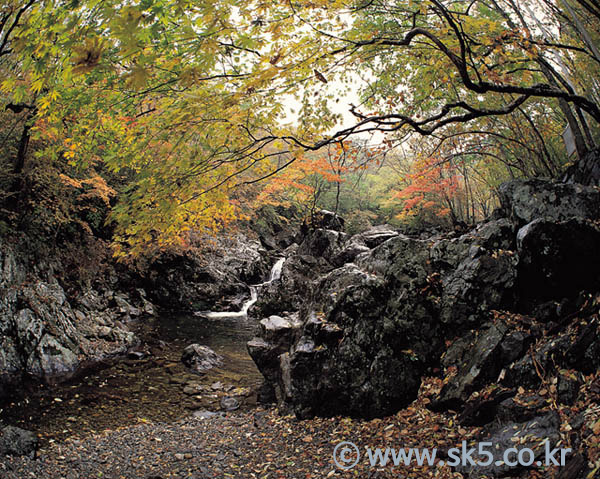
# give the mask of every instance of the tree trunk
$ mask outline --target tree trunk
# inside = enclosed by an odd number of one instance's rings
[[[23,171],[25,166],[31,134],[32,120],[36,113],[36,108],[30,108],[25,120],[21,136],[19,142],[18,150],[15,158],[13,162],[13,169],[12,174],[13,176],[9,190],[9,194],[6,200],[5,205],[6,208],[12,211],[16,211],[18,208],[20,194],[23,187]]]

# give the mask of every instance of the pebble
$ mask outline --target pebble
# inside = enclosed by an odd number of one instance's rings
[[[227,411],[233,411],[239,408],[240,406],[240,402],[236,398],[230,397],[225,397],[221,399],[220,404],[222,408],[223,409]]]
[[[193,414],[194,417],[198,419],[208,419],[216,417],[221,417],[223,413],[219,413],[205,410],[198,410],[200,411],[195,411]]]
[[[140,351],[130,351],[128,354],[128,358],[131,359],[136,360],[140,360],[144,358],[145,357],[145,353]]]

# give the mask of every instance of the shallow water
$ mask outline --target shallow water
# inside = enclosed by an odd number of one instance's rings
[[[105,362],[96,366],[77,378],[53,387],[33,383],[29,384],[12,401],[0,406],[0,420],[5,424],[16,425],[39,433],[43,444],[73,436],[79,436],[148,421],[172,421],[187,415],[198,409],[219,410],[221,397],[234,396],[240,400],[242,409],[252,408],[256,403],[256,389],[261,381],[261,376],[247,352],[245,344],[253,335],[256,323],[246,318],[224,319],[210,319],[187,315],[171,315],[150,319],[132,326],[144,343],[138,349],[148,354],[141,360],[121,358]],[[224,364],[202,376],[188,372],[180,362],[182,349],[193,343],[207,345],[224,357]],[[190,383],[200,385],[204,392],[193,395],[182,392]]]

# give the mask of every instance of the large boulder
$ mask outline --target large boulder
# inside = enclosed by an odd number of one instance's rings
[[[279,356],[279,386],[283,400],[300,416],[345,414],[370,417],[393,412],[414,399],[420,384],[420,375],[435,356],[431,351],[442,344],[435,325],[436,307],[433,297],[422,292],[429,286],[426,260],[428,253],[427,243],[398,237],[387,242],[356,264],[348,264],[324,276],[316,286],[311,300],[302,311],[303,326],[289,350]],[[399,258],[397,262],[390,261],[391,257]]]
[[[502,207],[492,218],[466,233],[418,239],[400,235],[385,226],[348,238],[333,230],[309,231],[303,243],[289,254],[280,281],[270,285],[263,300],[262,318],[283,311],[298,311],[298,322],[275,348],[264,329],[250,346],[269,383],[278,390],[280,403],[302,417],[343,414],[366,417],[389,415],[415,399],[423,375],[440,367],[446,339],[459,338],[443,358],[444,367],[456,366],[457,374],[449,378],[437,403],[438,409],[461,408],[473,393],[497,380],[512,388],[540,384],[536,365],[552,372],[548,358],[554,358],[561,367],[588,371],[598,364],[597,322],[590,320],[557,335],[565,321],[584,304],[592,305],[592,299],[577,293],[584,288],[599,289],[599,257],[593,246],[600,244],[596,220],[600,218],[600,193],[598,189],[537,180],[511,182],[501,187]],[[488,403],[479,405],[471,420],[481,422],[505,398],[501,395]],[[564,384],[565,401],[572,401],[574,385]],[[515,318],[500,311],[519,313],[519,328],[514,330]],[[525,354],[536,340],[539,354]],[[523,313],[539,316],[540,321],[523,319]],[[547,330],[554,331],[554,337],[544,339]]]
[[[440,321],[450,326],[478,325],[484,322],[489,316],[489,312],[494,309],[502,309],[508,306],[514,301],[515,291],[517,258],[511,250],[488,250],[476,245],[472,245],[457,256],[453,256],[445,261],[451,264],[462,257],[454,269],[443,269],[441,279],[442,298]]]
[[[563,221],[573,217],[581,217],[595,220],[600,218],[600,190],[595,187],[590,187],[577,184],[567,184],[535,179],[525,181],[515,180],[502,184],[499,190],[501,204],[505,214],[519,224],[525,224],[539,218],[552,221]]]
[[[286,348],[271,348],[263,333],[250,347],[256,351],[253,356],[268,357],[269,371],[265,376],[279,391],[280,400],[301,416],[346,414],[369,417],[392,413],[416,397],[422,374],[438,364],[447,330],[457,335],[488,320],[489,309],[503,306],[512,299],[516,273],[516,259],[512,251],[504,251],[494,247],[512,243],[503,237],[513,235],[514,229],[504,222],[498,221],[493,225],[457,239],[433,242],[409,238],[386,229],[366,234],[376,246],[372,251],[357,234],[351,242],[363,241],[365,249],[355,256],[353,263],[347,263],[336,269],[322,269],[321,278],[315,281],[315,269],[305,270],[302,295],[297,302],[286,306],[300,310],[301,328],[295,333],[293,342]],[[309,241],[287,260],[282,277],[285,283],[271,285],[276,290],[285,284],[286,270],[297,262],[319,242]],[[325,230],[315,238],[332,238],[336,232]],[[318,249],[322,259],[330,246]],[[337,239],[323,244],[337,244]]]
[[[323,258],[330,262],[331,258],[340,252],[347,238],[346,234],[338,231],[327,229],[316,229],[309,233],[298,247],[297,254],[302,255]]]
[[[182,363],[192,371],[201,374],[205,373],[211,369],[221,366],[223,363],[223,357],[214,352],[213,350],[206,346],[196,344],[192,344],[184,348],[181,359]]]
[[[334,212],[326,210],[318,210],[312,215],[311,222],[311,226],[316,229],[328,229],[332,230],[339,231],[343,230],[345,222],[345,220]]]
[[[261,245],[268,250],[280,251],[290,246],[297,241],[297,231],[291,226],[300,221],[302,214],[299,208],[291,206],[287,207],[281,206],[263,205],[249,221],[249,226],[251,230],[257,234]]]
[[[590,151],[568,168],[561,180],[566,183],[577,183],[590,186],[600,186],[600,148],[595,149]]]

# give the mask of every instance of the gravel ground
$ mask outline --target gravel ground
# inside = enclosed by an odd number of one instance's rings
[[[265,479],[296,478],[301,479],[334,477],[389,478],[406,477],[393,468],[385,468],[380,471],[373,470],[361,462],[354,471],[343,471],[336,468],[331,456],[335,445],[344,440],[351,440],[363,445],[378,445],[387,439],[398,438],[402,427],[406,426],[406,420],[398,416],[374,421],[358,421],[340,418],[317,419],[300,422],[290,416],[279,416],[274,410],[242,413],[237,415],[204,419],[188,418],[172,423],[147,423],[77,439],[72,438],[61,443],[55,442],[39,452],[36,459],[9,457],[0,462],[0,479],[59,479],[124,478],[128,479],[207,478],[255,478]],[[457,477],[448,470],[420,468],[422,473],[411,477],[432,477],[431,473],[435,471],[437,477]],[[418,423],[417,415],[413,425]]]
[[[203,419],[190,416],[176,421],[162,422],[147,422],[92,434],[88,431],[81,431],[67,440],[50,442],[38,453],[37,458],[11,457],[0,458],[0,479],[92,479],[96,478],[123,479],[211,478],[288,479],[344,478],[377,479],[405,478],[424,479],[437,478],[441,479],[462,478],[460,474],[451,470],[447,465],[417,466],[400,466],[370,467],[364,448],[437,448],[440,453],[435,459],[439,461],[450,447],[455,447],[465,440],[472,442],[478,438],[481,428],[459,426],[455,413],[432,413],[426,406],[442,387],[441,379],[431,378],[424,382],[418,399],[408,407],[389,417],[367,421],[341,417],[312,419],[300,421],[291,416],[280,416],[275,409],[249,411]],[[560,431],[569,439],[568,419],[585,409],[591,416],[580,432],[582,439],[580,449],[586,450],[591,470],[600,464],[600,451],[596,429],[600,430],[600,416],[596,417],[596,409],[585,408],[592,402],[590,384],[594,385],[600,377],[596,374],[589,377],[580,403],[570,407],[562,406],[557,410],[564,421]],[[356,444],[363,456],[352,470],[342,470],[335,466],[332,455],[336,446],[343,441],[350,441]],[[528,479],[555,479],[562,471],[555,467],[550,469],[522,471]],[[549,397],[548,408],[556,408],[554,401]],[[599,477],[592,472],[590,478]]]

